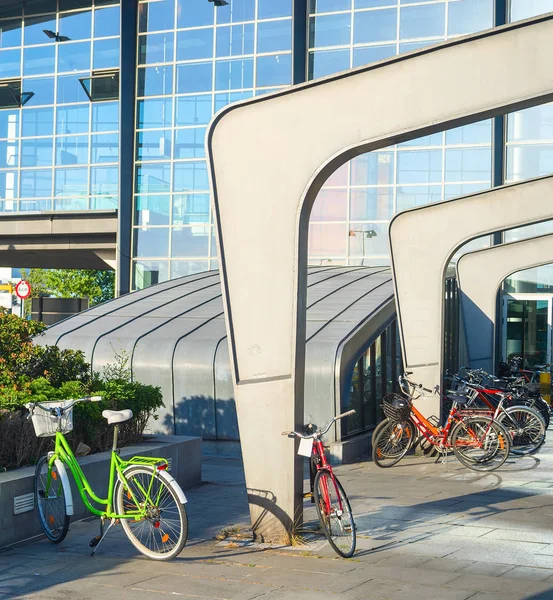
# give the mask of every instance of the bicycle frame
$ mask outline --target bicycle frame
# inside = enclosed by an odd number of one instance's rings
[[[159,501],[160,489],[156,499],[150,499],[156,470],[166,470],[168,465],[167,460],[158,458],[135,456],[128,461],[124,461],[120,457],[117,449],[112,449],[110,464],[108,491],[108,497],[104,499],[97,496],[90,485],[62,432],[56,431],[54,451],[49,454],[48,469],[48,478],[45,493],[48,494],[52,478],[52,470],[55,460],[59,459],[71,471],[81,498],[86,508],[95,515],[112,519],[131,519],[140,520],[147,514],[146,506],[138,511],[129,511],[122,515],[115,513],[113,505],[113,495],[115,486],[116,476],[120,479],[137,507],[141,504],[134,495],[124,474],[124,470],[131,465],[148,466],[155,467],[147,490],[138,481],[134,481],[146,500],[154,504]],[[105,509],[101,510],[93,506],[92,502],[101,505],[105,505]]]
[[[313,441],[312,454],[310,458],[310,482],[311,492],[313,495],[314,480],[316,472],[324,469],[329,473],[336,489],[338,489],[332,468],[326,457],[323,443],[320,437],[316,436]],[[323,493],[325,505],[325,513],[329,515],[331,511],[330,500],[326,480],[323,481]],[[338,494],[339,510],[343,511],[342,499],[340,494]]]

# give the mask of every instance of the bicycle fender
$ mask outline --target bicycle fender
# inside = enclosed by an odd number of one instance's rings
[[[180,486],[172,476],[166,471],[158,471],[158,475],[169,485],[174,489],[178,497],[180,502],[183,504],[187,503],[187,499],[183,491]]]
[[[74,515],[74,508],[71,488],[70,483],[64,464],[58,459],[56,459],[54,464],[61,478],[63,486],[65,498],[66,508],[66,514],[70,516]]]

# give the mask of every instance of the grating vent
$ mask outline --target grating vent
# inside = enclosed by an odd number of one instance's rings
[[[168,458],[167,460],[168,462],[168,466],[167,471],[171,471],[172,469],[172,458]]]
[[[16,515],[31,511],[34,509],[34,493],[30,493],[20,496],[14,497],[14,515]]]

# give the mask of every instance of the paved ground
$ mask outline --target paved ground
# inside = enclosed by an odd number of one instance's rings
[[[337,471],[350,495],[358,529],[358,550],[352,560],[337,559],[324,541],[292,549],[265,549],[240,542],[218,542],[212,537],[227,525],[247,522],[246,492],[239,459],[207,458],[204,465],[204,483],[189,491],[190,540],[180,557],[169,563],[154,563],[138,555],[120,530],[108,537],[94,559],[89,557],[88,541],[97,533],[97,522],[73,523],[67,538],[59,547],[40,539],[0,552],[0,600],[12,598],[95,600],[113,599],[162,600],[169,595],[187,598],[243,600],[303,600],[319,598],[358,600],[497,600],[553,600],[553,440],[537,456],[508,461],[501,470],[483,476],[461,467],[453,457],[445,464],[437,464],[431,459],[409,457],[399,466],[384,471],[367,462],[340,467]],[[308,518],[314,515],[309,505]]]

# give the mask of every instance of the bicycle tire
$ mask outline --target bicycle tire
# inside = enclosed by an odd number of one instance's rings
[[[60,477],[55,464],[50,471],[48,454],[39,459],[35,469],[34,486],[34,503],[38,518],[44,533],[49,540],[57,544],[64,540],[69,530],[70,518],[66,511],[65,492],[65,481]],[[50,482],[47,497],[46,492],[49,476]]]
[[[510,440],[510,435],[503,425],[486,416],[470,416],[458,423],[451,432],[450,444],[457,459],[465,466],[476,471],[492,471],[503,465],[509,454],[511,445]]]
[[[395,465],[402,459],[412,446],[416,437],[416,428],[410,420],[400,423],[395,422],[386,417],[375,429],[372,436],[372,458],[374,463],[381,468],[389,468]]]
[[[539,412],[527,406],[515,405],[507,408],[499,415],[497,420],[507,429],[511,436],[511,453],[521,455],[532,454],[538,451],[545,441],[546,429],[544,420]]]
[[[172,484],[162,477],[162,475],[151,466],[131,465],[124,470],[123,474],[129,485],[129,489],[124,485],[122,480],[118,478],[114,488],[114,502],[117,514],[122,515],[137,508],[133,495],[141,505],[147,500],[139,488],[147,489],[153,475],[154,479],[151,489],[151,497],[159,497],[162,502],[158,505],[149,507],[150,515],[143,519],[121,518],[121,524],[125,533],[134,547],[147,557],[154,560],[169,560],[177,556],[182,550],[187,541],[188,531],[188,520],[185,505],[180,502],[179,497]],[[163,513],[175,515],[171,518],[163,517]],[[165,501],[172,502],[173,507]],[[179,530],[176,530],[178,520]]]
[[[319,469],[315,476],[313,493],[319,519],[324,534],[331,546],[337,554],[345,558],[349,558],[354,554],[356,546],[356,530],[348,497],[338,479],[326,469]],[[341,509],[338,499],[341,499]]]

